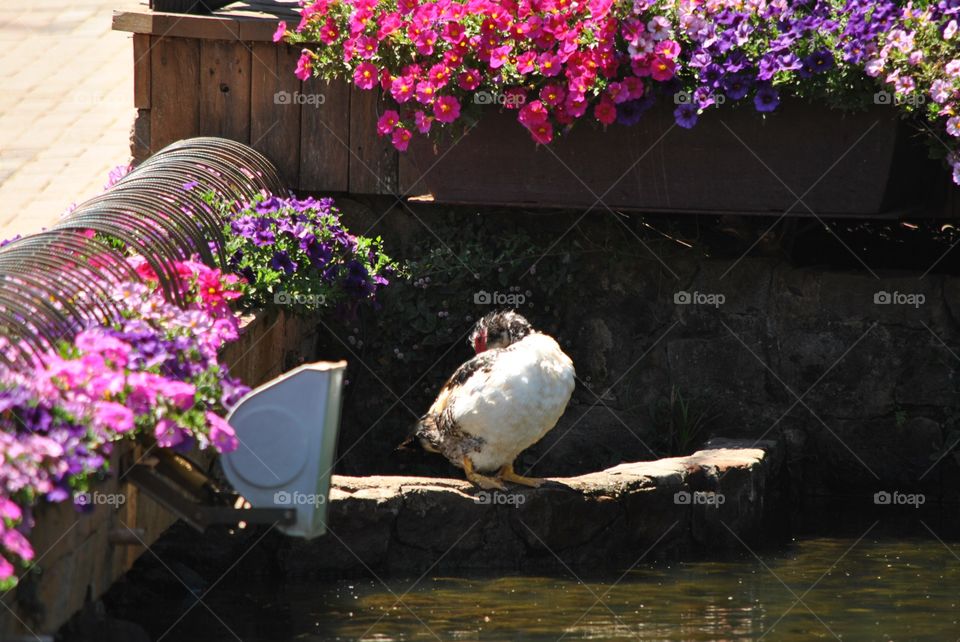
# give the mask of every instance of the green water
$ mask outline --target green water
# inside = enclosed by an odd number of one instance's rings
[[[570,572],[555,576],[449,577],[431,573],[420,579],[370,579],[303,582],[215,589],[203,600],[215,614],[198,605],[164,640],[271,642],[282,640],[678,640],[807,640],[818,639],[869,640],[957,640],[960,634],[960,546],[934,537],[901,539],[805,538],[757,557],[749,553],[723,561],[641,564],[624,574],[582,580]]]

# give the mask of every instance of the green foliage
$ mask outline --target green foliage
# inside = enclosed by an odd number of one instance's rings
[[[689,455],[705,438],[711,423],[717,418],[714,413],[712,404],[693,398],[685,398],[677,386],[672,386],[669,396],[653,403],[650,408],[650,418],[655,430],[657,448],[670,456]]]

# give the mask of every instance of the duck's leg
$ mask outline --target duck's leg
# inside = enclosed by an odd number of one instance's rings
[[[530,487],[536,488],[542,485],[545,480],[537,478],[533,478],[525,477],[516,473],[513,468],[513,464],[507,464],[501,468],[498,474],[499,478],[506,481]]]
[[[473,464],[468,455],[463,457],[463,469],[468,480],[483,489],[488,490],[506,490],[505,486],[499,479],[482,475],[475,471]]]

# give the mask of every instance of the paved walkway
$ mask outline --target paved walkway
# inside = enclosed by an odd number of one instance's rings
[[[0,0],[0,239],[37,230],[54,223],[69,204],[85,200],[101,191],[110,169],[129,160],[129,132],[134,118],[132,74],[132,46],[129,34],[110,31],[112,9],[120,4],[120,0]]]

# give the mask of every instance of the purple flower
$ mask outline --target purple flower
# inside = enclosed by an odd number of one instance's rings
[[[807,77],[826,72],[834,66],[834,56],[829,50],[820,50],[808,56],[803,59],[803,66],[800,73],[801,77]]]
[[[771,85],[765,85],[759,88],[754,98],[754,104],[758,112],[770,112],[776,109],[780,100],[777,92]]]
[[[684,128],[689,129],[693,127],[696,123],[698,118],[697,110],[692,104],[686,103],[678,106],[673,112],[677,125]]]
[[[280,250],[275,253],[269,262],[269,266],[274,269],[285,273],[289,275],[294,273],[298,267],[297,263],[293,261],[285,250]]]
[[[723,85],[725,96],[731,100],[739,100],[745,97],[749,91],[750,87],[750,83],[748,77],[743,74],[733,74],[725,77],[723,81]]]

